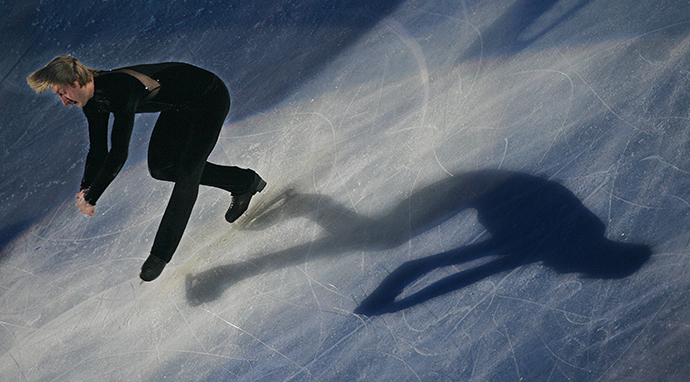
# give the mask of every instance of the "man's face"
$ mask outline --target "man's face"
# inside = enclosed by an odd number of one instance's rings
[[[61,100],[65,106],[70,105],[76,105],[81,108],[83,108],[93,95],[89,88],[88,84],[82,87],[76,82],[71,85],[54,85],[50,87],[53,93],[60,97]]]

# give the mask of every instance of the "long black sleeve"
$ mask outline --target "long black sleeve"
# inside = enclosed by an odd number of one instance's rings
[[[134,123],[135,114],[139,101],[145,97],[147,92],[143,84],[133,77],[123,73],[110,73],[96,78],[96,93],[93,99],[85,106],[84,111],[89,123],[90,148],[82,184],[82,188],[88,189],[85,196],[87,202],[94,205],[119,172],[125,163],[128,156],[129,145]],[[107,150],[107,126],[110,111],[114,117],[111,135],[111,148]]]
[[[86,161],[83,177],[81,183],[81,189],[84,190],[90,187],[103,164],[108,153],[108,129],[109,113],[89,113],[85,112],[87,118],[89,130],[89,149]]]

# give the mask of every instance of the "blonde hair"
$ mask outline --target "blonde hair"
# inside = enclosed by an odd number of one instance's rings
[[[83,86],[92,81],[98,70],[87,67],[78,60],[70,55],[62,55],[56,57],[52,60],[43,68],[33,73],[27,77],[27,81],[30,87],[38,93],[42,93],[54,85],[72,85],[76,82]]]

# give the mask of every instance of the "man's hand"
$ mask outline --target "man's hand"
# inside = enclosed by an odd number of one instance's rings
[[[77,204],[76,202],[76,207],[83,213],[88,216],[93,216],[95,212],[95,206],[90,204],[89,203],[85,201],[84,197],[85,193],[85,190],[83,190],[76,194]]]

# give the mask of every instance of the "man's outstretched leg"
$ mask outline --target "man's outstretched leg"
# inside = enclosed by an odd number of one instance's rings
[[[221,188],[233,193],[233,203],[225,217],[231,216],[233,222],[246,210],[252,196],[263,189],[266,184],[254,171],[208,163],[207,159],[216,143],[229,108],[230,102],[227,90],[223,87],[209,96],[208,102],[202,103],[204,108],[189,112],[163,111],[159,117],[150,140],[148,161],[151,174],[156,179],[175,181],[175,186],[158,231],[149,257],[142,266],[140,277],[145,281],[151,281],[158,277],[175,252],[186,227],[198,194],[198,188],[200,184]]]
[[[171,197],[156,235],[151,253],[142,266],[140,278],[145,281],[152,281],[160,275],[172,257],[182,237],[198,194],[198,183],[195,176],[189,176],[184,180],[176,183]],[[232,223],[246,211],[253,195],[263,190],[266,185],[265,181],[252,170],[247,170],[252,172],[250,186],[244,189],[240,188],[242,192],[232,195],[232,204],[225,216],[227,221]]]
[[[267,184],[258,174],[254,173],[253,180],[251,185],[248,191],[241,193],[232,193],[232,200],[231,205],[225,215],[225,219],[230,223],[232,223],[238,219],[247,210],[252,197],[258,192],[261,192]]]
[[[244,169],[232,166],[222,166],[207,162],[203,172],[200,184],[202,185],[220,188],[231,193],[232,197],[231,205],[225,215],[225,219],[230,223],[234,222],[247,210],[252,197],[257,193],[262,191],[266,187],[266,183],[255,171],[248,169]]]

